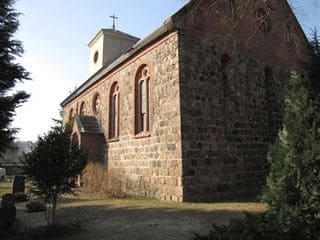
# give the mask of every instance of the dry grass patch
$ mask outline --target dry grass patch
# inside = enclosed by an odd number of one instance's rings
[[[4,181],[0,181],[0,198],[4,195],[8,193],[12,193],[12,189],[13,181],[11,178],[8,178],[8,179]]]
[[[124,187],[124,172],[121,170],[108,170],[104,165],[97,163],[92,163],[92,162],[88,164],[83,172],[82,180],[83,184],[81,191],[82,193],[91,197],[92,198],[122,198],[126,197],[126,193],[123,191]]]
[[[162,201],[154,199],[110,199],[98,200],[86,198],[85,195],[81,195],[80,197],[75,199],[71,196],[65,196],[61,201],[59,206],[64,208],[69,207],[94,206],[105,206],[117,208],[128,207],[132,208],[147,209],[153,208],[153,209],[182,210],[214,211],[218,210],[243,212],[243,211],[259,213],[265,212],[267,208],[267,204],[263,203],[255,202],[228,202],[206,203],[184,203],[170,202]]]

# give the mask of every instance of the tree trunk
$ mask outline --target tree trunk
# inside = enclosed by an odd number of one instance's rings
[[[55,195],[52,200],[53,201],[52,204],[52,214],[51,218],[52,216],[52,222],[51,220],[52,225],[55,225],[55,218],[56,212],[57,200],[57,196]]]

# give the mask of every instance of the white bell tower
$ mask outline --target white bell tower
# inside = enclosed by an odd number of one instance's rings
[[[101,29],[91,41],[88,45],[90,49],[89,70],[89,75],[91,76],[94,74],[104,66],[109,65],[123,54],[127,50],[140,40],[140,39],[130,35],[114,29]]]

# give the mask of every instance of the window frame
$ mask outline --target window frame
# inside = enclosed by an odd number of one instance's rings
[[[82,101],[80,105],[79,115],[85,115],[86,113],[86,105],[85,101]]]
[[[134,93],[135,99],[134,118],[135,122],[134,127],[134,134],[136,138],[145,137],[150,136],[150,129],[151,123],[150,110],[151,94],[150,96],[151,89],[150,78],[151,80],[150,74],[150,70],[147,64],[142,64],[138,69],[136,73],[135,82],[135,95]],[[143,105],[143,101],[145,102]]]
[[[95,93],[92,101],[92,111],[94,114],[98,114],[100,112],[101,102],[101,97],[99,93],[97,93],[99,92]],[[99,105],[97,108],[97,100],[99,100]]]
[[[70,108],[68,116],[68,121],[71,121],[73,119],[74,115],[74,109],[72,108]]]
[[[118,82],[114,82],[111,86],[109,96],[109,141],[116,141],[119,139],[120,133],[120,87]]]

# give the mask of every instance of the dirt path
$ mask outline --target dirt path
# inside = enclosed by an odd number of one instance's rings
[[[67,223],[73,223],[78,222],[81,226],[81,231],[70,237],[63,238],[66,239],[83,239],[132,240],[150,239],[153,240],[180,240],[191,239],[193,232],[204,234],[210,230],[210,226],[212,222],[222,224],[228,222],[230,218],[242,216],[242,211],[257,212],[261,212],[265,210],[265,205],[258,203],[225,203],[203,204],[181,203],[170,203],[153,200],[89,200],[77,198],[73,199],[69,198],[62,202],[58,211],[58,218],[60,222]],[[19,220],[19,229],[22,231],[27,228],[33,228],[38,226],[45,225],[44,213],[26,213],[25,209],[23,204],[17,204],[17,216]]]

